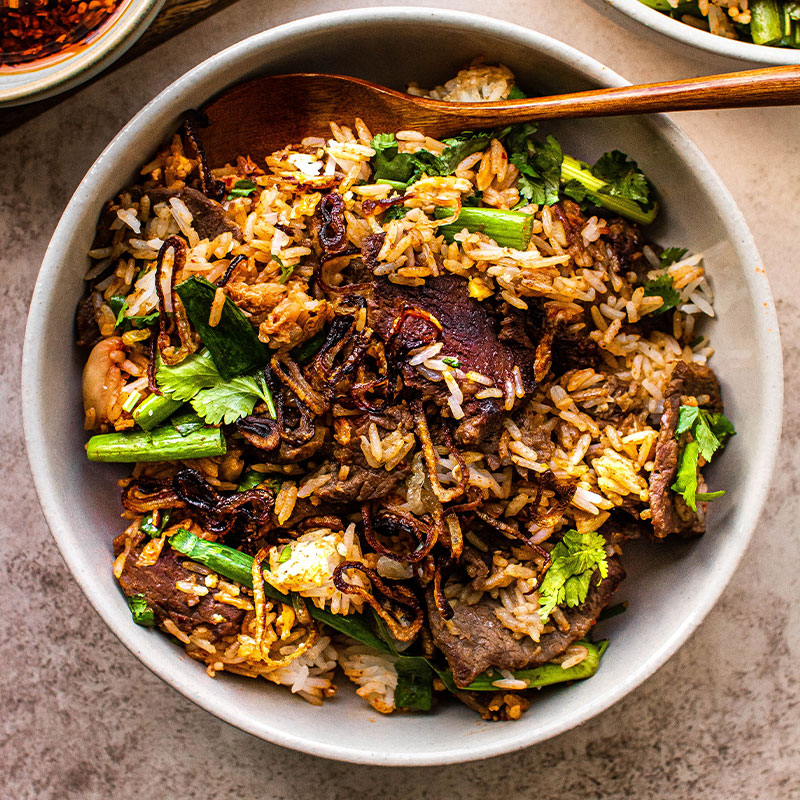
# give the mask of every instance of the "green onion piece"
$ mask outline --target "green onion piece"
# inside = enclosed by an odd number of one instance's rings
[[[202,539],[182,527],[167,540],[171,547],[185,556],[206,566],[227,578],[252,589],[252,565],[254,560],[252,556],[230,547]],[[272,595],[271,586],[265,583],[265,593]],[[287,599],[279,593],[280,597],[272,599]]]
[[[141,398],[142,394],[138,391],[134,391],[127,397],[125,401],[122,405],[122,410],[126,412],[130,412],[136,405]]]
[[[145,595],[141,594],[135,594],[127,597],[127,602],[133,618],[134,622],[145,627],[153,627],[155,624],[155,618],[154,613],[147,603]]]
[[[89,461],[126,463],[152,461],[165,461],[216,456],[226,453],[226,443],[221,430],[215,427],[206,427],[184,435],[170,426],[164,426],[151,432],[122,432],[96,435],[91,438],[85,447]]]
[[[750,4],[751,17],[750,30],[753,42],[760,45],[770,45],[780,40],[783,35],[781,8],[777,0],[753,0]]]
[[[374,182],[378,184],[388,185],[394,189],[399,192],[405,192],[408,184],[403,182],[387,179],[379,179]]]
[[[285,545],[280,554],[278,561],[279,564],[284,563],[290,559],[292,553],[292,549],[290,545]]]
[[[190,321],[210,353],[216,367],[225,381],[264,365],[267,360],[267,352],[255,329],[241,310],[230,298],[226,298],[219,323],[213,327],[209,325],[210,310],[217,288],[204,278],[194,276],[176,285],[176,291],[183,303]]]
[[[467,228],[471,233],[482,232],[502,247],[508,247],[519,250],[526,250],[531,237],[533,221],[533,216],[521,212],[487,208],[465,207],[460,212],[455,222],[440,227],[439,231],[443,233],[447,242],[452,243],[456,234]],[[444,219],[452,216],[454,209],[447,207],[436,207],[435,212],[435,219]]]
[[[605,182],[595,176],[577,160],[565,154],[562,165],[561,172],[562,184],[573,180],[577,181],[592,193],[592,201],[596,200],[601,206],[617,213],[640,224],[645,225],[652,223],[658,212],[658,207],[655,203],[653,208],[645,212],[635,201],[617,196],[602,193],[602,189],[606,186]]]
[[[177,401],[163,395],[151,394],[135,408],[132,415],[135,422],[145,431],[150,431],[166,420],[183,405],[183,401]]]

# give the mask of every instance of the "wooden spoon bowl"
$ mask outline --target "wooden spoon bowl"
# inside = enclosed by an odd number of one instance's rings
[[[330,137],[330,122],[351,125],[355,117],[360,116],[374,133],[412,129],[438,139],[467,129],[479,129],[532,120],[602,116],[671,111],[800,104],[800,65],[791,65],[655,84],[637,85],[536,98],[475,103],[453,103],[409,95],[353,77],[308,73],[259,77],[226,90],[202,108],[211,123],[202,136],[210,166],[219,167],[246,153],[257,162],[288,143],[298,143],[304,136]]]

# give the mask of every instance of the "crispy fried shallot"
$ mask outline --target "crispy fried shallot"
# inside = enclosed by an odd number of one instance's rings
[[[175,291],[175,282],[177,274],[184,268],[186,260],[186,244],[180,237],[170,236],[164,242],[158,253],[156,277],[156,288],[159,300],[159,333],[157,341],[159,354],[164,362],[169,365],[177,364],[197,349],[184,306]],[[180,342],[180,347],[176,349],[171,343],[169,323],[173,319]],[[168,261],[167,254],[171,252],[172,256]],[[173,314],[171,319],[168,314]]]
[[[427,475],[434,493],[441,503],[450,502],[465,493],[467,485],[467,471],[462,457],[452,444],[452,436],[446,443],[451,454],[458,464],[460,469],[459,484],[446,490],[441,484],[438,477],[438,458],[431,437],[422,401],[417,399],[413,404],[414,418],[418,437],[422,445],[422,449],[427,468]]]
[[[202,191],[207,197],[220,202],[225,194],[225,184],[214,178],[211,172],[206,155],[198,130],[209,125],[209,121],[205,114],[195,109],[191,109],[185,112],[183,127],[185,136],[195,153],[198,164]]]
[[[359,596],[372,607],[375,612],[386,624],[393,636],[401,642],[410,642],[418,635],[424,620],[424,612],[417,598],[411,589],[399,583],[388,584],[372,569],[357,561],[345,561],[336,567],[333,574],[334,585],[343,593]],[[359,571],[367,577],[375,592],[383,596],[393,608],[389,610],[380,603],[373,593],[364,587],[349,583],[344,574],[350,570]]]
[[[437,541],[439,530],[437,525],[424,522],[409,512],[397,507],[388,507],[380,509],[374,518],[369,504],[363,504],[362,509],[365,539],[375,551],[395,561],[414,564],[423,560],[430,552]],[[399,536],[416,540],[418,546],[411,552],[399,553],[385,546],[378,537],[378,533],[395,538]]]

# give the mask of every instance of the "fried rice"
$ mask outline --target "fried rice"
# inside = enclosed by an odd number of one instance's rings
[[[637,225],[602,206],[612,195],[569,196],[564,180],[556,200],[536,202],[537,144],[516,155],[507,130],[476,139],[446,174],[428,166],[404,181],[377,177],[380,165],[434,164],[457,145],[408,130],[378,133],[357,117],[350,127],[331,123],[330,138],[305,138],[256,162],[243,153],[235,164],[208,170],[188,124],[103,211],[77,316],[79,345],[90,348],[82,381],[90,458],[135,462],[120,484],[127,529],[114,540],[114,572],[139,624],[155,625],[178,641],[213,676],[223,672],[275,682],[317,705],[335,694],[337,668],[377,712],[430,708],[432,698],[454,695],[490,719],[516,719],[530,705],[534,687],[591,676],[605,648],[589,635],[624,575],[619,559],[625,540],[702,534],[709,499],[704,477],[703,423],[724,443],[719,387],[707,363],[714,353],[700,321],[713,315],[713,293],[700,256],[650,243]],[[472,65],[435,90],[408,90],[453,102],[504,99],[516,90],[513,74],[503,66]],[[213,335],[242,319],[264,351],[259,365],[227,380]],[[528,237],[519,248],[460,222],[465,209],[511,212]],[[200,317],[182,289],[187,283],[208,293]],[[178,439],[178,451],[160,459],[158,447]],[[159,408],[157,425],[143,412],[148,405]],[[200,451],[180,450],[199,437]]]

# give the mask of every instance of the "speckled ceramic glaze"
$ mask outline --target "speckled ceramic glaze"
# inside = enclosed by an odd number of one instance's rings
[[[28,454],[42,506],[61,552],[90,601],[123,643],[147,666],[191,700],[235,726],[270,741],[329,758],[362,763],[405,765],[442,764],[481,758],[518,749],[563,732],[607,708],[649,676],[681,646],[716,601],[734,571],[762,510],[778,441],[782,387],[780,346],[774,307],[763,269],[742,215],[715,173],[691,142],[664,116],[579,121],[547,126],[570,153],[590,161],[615,146],[635,157],[659,189],[664,209],[650,234],[657,241],[705,252],[717,299],[718,320],[708,326],[717,350],[713,363],[722,381],[726,409],[739,430],[723,457],[713,464],[711,483],[729,490],[714,506],[707,535],[690,544],[635,544],[625,555],[629,576],[618,596],[629,601],[629,612],[598,625],[597,633],[612,640],[599,672],[590,680],[540,693],[531,711],[518,722],[487,724],[458,704],[448,704],[431,713],[381,716],[356,697],[344,678],[335,699],[318,709],[272,685],[226,675],[213,680],[164,635],[134,625],[111,571],[111,541],[121,528],[117,479],[126,470],[85,461],[80,390],[81,359],[72,344],[72,321],[97,217],[104,201],[135,176],[138,167],[177,126],[181,112],[245,77],[267,72],[311,70],[351,74],[399,88],[411,80],[428,86],[450,77],[461,64],[479,54],[510,65],[522,87],[543,92],[562,92],[625,83],[621,77],[562,43],[515,25],[461,12],[415,8],[346,10],[302,20],[254,36],[214,56],[170,86],[128,123],[93,165],[68,205],[47,252],[33,296],[23,359],[23,391]]]
[[[800,50],[796,49],[757,45],[750,42],[730,39],[695,28],[654,9],[647,6],[639,0],[589,0],[593,6],[604,3],[655,32],[662,34],[684,44],[701,49],[722,57],[766,65],[783,65],[800,63]]]
[[[69,53],[0,70],[0,107],[23,104],[46,98],[75,87],[101,71],[122,55],[140,36],[157,15],[166,0],[127,0],[113,17],[89,43]]]

